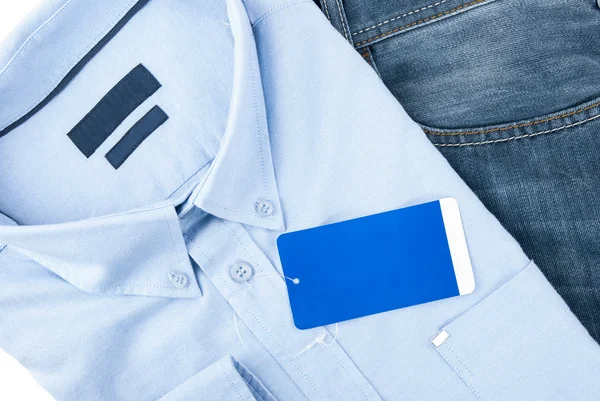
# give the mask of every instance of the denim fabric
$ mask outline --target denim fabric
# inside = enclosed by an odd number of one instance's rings
[[[343,0],[343,11],[349,27],[333,22],[344,36],[349,29],[352,44],[376,70],[384,82],[410,115],[423,127],[429,138],[482,201],[539,265],[543,272],[596,340],[600,341],[600,221],[597,195],[600,191],[600,158],[597,147],[600,129],[600,8],[595,0],[560,0],[542,1],[444,0],[374,1]]]
[[[0,71],[0,181],[0,271],[0,346],[20,361],[58,401],[168,401],[303,401],[484,401],[597,400],[600,388],[600,348],[522,249],[454,171],[363,60],[333,28],[311,0],[169,0],[65,0],[43,24],[36,27]],[[471,294],[307,330],[294,327],[276,244],[279,234],[400,208],[450,196],[458,200],[477,287]],[[105,140],[84,153],[67,135],[121,79],[141,63],[162,86],[131,112]],[[135,124],[157,105],[169,116],[117,169],[104,157]],[[234,270],[242,262],[254,273],[241,283]],[[125,89],[111,105],[118,107],[132,94]]]

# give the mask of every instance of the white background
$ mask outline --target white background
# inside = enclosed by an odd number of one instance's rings
[[[52,401],[53,399],[42,389],[33,380],[30,374],[16,361],[1,350],[0,351],[0,401]],[[0,42],[35,6],[43,0],[0,0]]]

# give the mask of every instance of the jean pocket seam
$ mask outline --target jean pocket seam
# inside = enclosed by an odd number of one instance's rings
[[[421,12],[431,8],[436,7],[450,0],[442,0],[437,2],[436,2],[420,8],[415,10],[398,15],[383,21],[379,23],[352,33],[352,37],[360,34],[377,28],[387,24]]]
[[[465,130],[446,129],[438,129],[421,125],[423,130],[436,147],[463,147],[508,142],[520,139],[530,138],[561,131],[582,125],[600,118],[600,99],[592,101],[561,112],[551,114],[546,116],[514,123],[505,124],[490,128],[469,129]]]
[[[440,21],[446,17],[450,17],[469,10],[477,6],[492,2],[493,0],[472,0],[455,7],[449,10],[443,11],[400,26],[395,28],[359,41],[353,45],[358,48],[368,44],[373,44],[385,38],[391,37],[413,28],[434,22]],[[360,30],[355,33],[360,36]],[[381,25],[374,25],[375,28],[379,27]],[[368,31],[374,29],[372,26]],[[362,33],[367,32],[365,28]],[[398,21],[400,18],[396,18]],[[352,34],[353,37],[356,36]]]

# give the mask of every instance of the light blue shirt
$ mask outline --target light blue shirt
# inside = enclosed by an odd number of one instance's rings
[[[308,0],[211,0],[201,1],[64,0],[48,2],[0,49],[0,212],[0,243],[9,244],[0,251],[0,346],[19,360],[57,400],[205,400],[284,401],[307,400],[358,401],[394,400],[495,401],[597,400],[600,394],[600,349],[532,262],[452,170],[367,65]],[[294,328],[275,240],[283,232],[312,227],[450,196],[460,204],[477,289],[470,295],[388,312],[310,330]],[[66,136],[121,78],[141,63],[162,85],[128,116],[89,158]],[[104,156],[127,131],[157,104],[169,117],[117,169]]]

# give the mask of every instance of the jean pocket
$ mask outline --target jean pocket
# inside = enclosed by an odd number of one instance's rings
[[[169,393],[159,399],[159,401],[188,401],[205,399],[206,400],[249,401],[277,401],[258,379],[247,369],[240,363],[230,356],[226,356],[212,364]]]
[[[600,349],[555,292],[533,262],[516,276],[478,304],[445,326],[432,341],[438,352],[471,390],[480,401],[495,401],[518,400],[522,401],[557,400],[594,400],[600,392]]]
[[[515,141],[521,139],[532,138],[548,134],[565,133],[572,128],[580,126],[600,118],[600,97],[564,110],[530,119],[496,125],[464,129],[443,129],[420,125],[435,146],[440,148],[484,145]]]
[[[478,127],[534,118],[586,102],[600,95],[600,43],[593,33],[600,30],[597,6],[593,0],[558,0],[547,2],[525,0],[521,1],[485,1],[446,16],[442,10],[455,6],[447,2],[410,16],[440,13],[444,16],[437,18],[366,44],[382,80],[414,120],[428,126],[448,128]],[[371,30],[360,35],[373,34]]]

